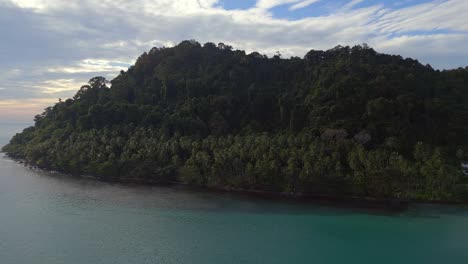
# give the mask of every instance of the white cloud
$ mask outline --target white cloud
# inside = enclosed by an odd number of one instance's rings
[[[321,0],[304,0],[304,1],[297,3],[293,5],[288,9],[291,10],[295,10],[299,9],[304,8],[313,4],[320,1]]]
[[[29,105],[40,106],[45,102],[49,104],[51,100],[56,100],[54,99],[46,98],[42,98],[40,99],[27,99],[23,101],[20,101],[12,99],[0,99],[0,107],[14,106],[18,104],[24,103]]]
[[[276,6],[280,6],[281,5],[295,3],[301,0],[258,0],[256,5],[258,8],[265,9],[270,9]]]
[[[52,0],[10,0],[12,3],[22,8],[32,9],[36,12],[45,12],[52,9],[62,9],[60,8],[76,9],[80,8],[80,5],[78,1],[72,1]]]
[[[437,65],[438,68],[447,68],[466,67],[468,64],[468,53],[459,52],[465,47],[468,42],[468,34],[431,34],[429,35],[425,35],[411,36],[405,35],[388,39],[376,39],[375,43],[371,43],[377,50],[385,50],[390,53],[404,55],[402,56],[416,58],[424,64],[428,63],[433,65]]]
[[[50,34],[60,34],[59,38],[65,38],[67,46],[71,40],[78,54],[69,54],[75,59],[75,65],[69,66],[58,65],[49,68],[51,72],[80,73],[89,73],[95,71],[111,71],[117,69],[102,61],[97,63],[85,61],[86,57],[100,57],[111,62],[117,56],[131,62],[138,54],[152,46],[171,46],[184,39],[194,38],[203,41],[220,41],[237,44],[236,48],[249,49],[258,49],[263,53],[273,45],[283,50],[306,50],[312,48],[329,48],[339,43],[350,45],[379,39],[391,45],[392,34],[402,34],[433,30],[464,31],[457,33],[465,34],[468,29],[468,18],[462,14],[468,12],[468,1],[459,0],[435,1],[395,10],[379,5],[356,9],[351,8],[363,0],[353,0],[335,13],[325,16],[304,18],[299,20],[276,19],[268,10],[278,5],[288,5],[291,10],[299,9],[319,1],[317,0],[258,0],[255,7],[248,10],[224,10],[218,6],[219,0],[139,0],[130,2],[122,0],[82,0],[79,7],[69,1],[47,0],[11,0],[20,7],[42,9],[55,15],[41,17],[42,28]],[[158,40],[154,40],[154,36],[158,36]]]
[[[468,31],[468,16],[464,15],[468,13],[468,1],[460,0],[452,0],[448,1],[437,1],[387,12],[374,24],[383,32],[407,32],[419,30],[433,30],[438,29]]]
[[[39,84],[34,86],[35,88],[39,89],[42,94],[53,95],[53,94],[74,93],[83,85],[83,82],[78,81],[74,79],[56,79],[52,80],[47,80]]]
[[[53,73],[65,73],[69,74],[78,73],[97,73],[114,72],[118,72],[121,70],[125,70],[131,65],[131,61],[112,61],[104,59],[85,59],[79,62],[77,66],[69,67],[62,67],[50,68],[46,71]]]
[[[361,3],[365,1],[363,0],[353,0],[351,1],[344,6],[343,9],[346,10],[352,9],[352,8]]]
[[[45,8],[44,2],[40,0],[12,0],[12,2],[22,8],[28,8],[41,9]]]
[[[335,10],[326,15],[296,19],[275,18],[272,8],[283,5],[293,11],[313,4],[319,0],[259,0],[248,10],[223,10],[218,0],[88,0],[74,1],[52,0],[0,0],[0,30],[2,37],[0,44],[0,82],[5,89],[0,89],[2,99],[43,98],[53,95],[62,97],[71,96],[86,80],[98,74],[110,78],[134,62],[139,55],[154,46],[172,46],[185,39],[196,39],[201,42],[225,42],[248,52],[257,51],[271,55],[279,51],[285,56],[303,56],[309,49],[326,49],[339,45],[353,45],[365,42],[373,46],[380,52],[396,53],[415,58],[439,68],[454,68],[468,63],[468,15],[468,0],[437,0],[397,9],[381,4],[358,8],[359,0],[351,0],[344,6]]]

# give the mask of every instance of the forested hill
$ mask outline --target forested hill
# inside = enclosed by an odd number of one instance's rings
[[[343,47],[339,46],[327,51],[310,50],[304,58],[296,57],[285,59],[279,55],[269,58],[256,52],[248,54],[224,44],[207,43],[202,46],[194,41],[185,41],[172,48],[155,48],[140,56],[135,64],[109,83],[102,77],[93,78],[71,99],[59,102],[35,118],[35,125],[15,136],[3,150],[13,157],[24,159],[41,167],[78,174],[93,174],[104,179],[158,183],[178,182],[202,186],[341,196],[350,196],[413,200],[450,201],[467,199],[467,181],[460,168],[460,162],[468,159],[468,68],[445,71],[435,70],[412,59],[378,53],[367,46]]]

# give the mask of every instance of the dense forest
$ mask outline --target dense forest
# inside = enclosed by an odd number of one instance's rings
[[[247,54],[222,43],[201,45],[195,41],[184,41],[173,48],[154,48],[140,56],[134,65],[109,82],[102,77],[95,77],[80,89],[72,99],[62,100],[35,117],[35,125],[16,135],[2,150],[12,157],[23,159],[40,167],[76,174],[91,174],[103,179],[155,183],[183,183],[200,186],[347,197],[371,197],[383,199],[438,201],[455,201],[468,200],[468,182],[460,167],[460,162],[468,159],[468,68],[440,71],[411,59],[379,53],[366,45],[351,47],[338,46],[326,51],[311,50],[303,57],[282,58],[279,53],[271,58],[256,52]]]

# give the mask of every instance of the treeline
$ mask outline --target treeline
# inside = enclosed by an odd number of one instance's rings
[[[35,125],[16,135],[4,149],[11,156],[25,159],[42,167],[79,174],[92,174],[108,179],[159,183],[180,182],[202,186],[341,196],[375,197],[389,199],[454,201],[468,198],[467,178],[461,173],[460,162],[468,158],[468,69],[437,71],[414,60],[377,53],[366,45],[353,47],[339,47],[326,51],[311,51],[303,58],[282,59],[280,55],[269,58],[258,53],[246,54],[221,43],[201,45],[194,41],[185,41],[173,48],[155,48],[141,56],[136,63],[109,83],[102,77],[93,78],[71,99],[61,101],[35,118]]]

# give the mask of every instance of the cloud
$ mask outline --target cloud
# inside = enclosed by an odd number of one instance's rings
[[[351,9],[357,5],[365,1],[366,0],[352,0],[343,7],[344,10],[348,10]]]
[[[80,61],[77,66],[71,67],[60,67],[50,68],[46,71],[53,73],[65,73],[69,74],[78,73],[102,73],[111,72],[115,73],[122,70],[126,70],[131,64],[130,60],[126,62],[120,61],[114,61],[103,59],[85,59]]]
[[[22,102],[25,107],[35,107],[33,106],[39,107],[43,105],[45,103],[43,102],[49,103],[52,101],[56,100],[55,99],[45,98],[47,99],[42,98],[40,99],[26,99],[20,102],[19,100],[9,99],[4,99],[0,100],[0,108],[3,107],[15,106],[21,103]]]
[[[304,8],[313,4],[321,0],[305,0],[301,2],[295,4],[290,7],[289,6],[289,10],[291,10],[291,11],[299,9]]]
[[[42,2],[44,1],[32,0],[12,0],[12,2],[22,8],[28,8],[39,9],[43,9],[47,6]]]
[[[390,53],[396,54],[400,54],[406,57],[413,57],[418,59],[424,63],[429,63],[436,65],[440,68],[454,68],[454,64],[456,67],[467,66],[468,58],[468,54],[459,51],[465,47],[468,42],[468,34],[431,34],[429,35],[421,35],[411,36],[405,35],[388,39],[383,39],[382,41],[378,41],[373,45],[379,50],[386,50]]]
[[[466,14],[468,11],[468,1],[460,0],[452,0],[448,1],[436,1],[387,12],[377,21],[375,22],[375,26],[382,32],[386,33],[399,32],[409,32],[419,30],[431,31],[430,30],[442,29],[454,31],[464,31],[464,34],[467,34],[468,28],[468,16],[460,14]]]
[[[42,113],[44,108],[48,105],[52,105],[53,103],[58,102],[56,98],[29,98],[25,99],[0,99],[0,121],[5,122],[16,121],[31,122],[35,115]]]
[[[224,10],[219,0],[91,0],[73,1],[51,0],[0,0],[0,30],[2,37],[0,44],[0,99],[18,103],[22,100],[39,100],[33,102],[42,103],[51,102],[51,98],[64,98],[72,96],[79,87],[93,76],[101,75],[110,79],[134,62],[139,55],[155,46],[172,46],[185,39],[196,39],[201,42],[225,42],[248,52],[257,51],[270,55],[279,51],[285,56],[303,56],[309,49],[326,49],[339,45],[353,45],[367,42],[380,52],[395,53],[418,59],[424,63],[430,63],[436,68],[453,68],[467,64],[468,22],[468,0],[430,0],[404,6],[377,4],[373,1],[349,0],[341,6],[317,16],[305,16],[289,19],[276,17],[276,7],[283,6],[287,9],[283,12],[298,13],[294,11],[314,4],[315,13],[330,5],[330,1],[306,0],[259,0],[249,9]]]
[[[259,0],[256,5],[256,7],[263,9],[270,9],[274,7],[286,4],[296,3],[297,2],[301,0]]]
[[[34,87],[40,89],[41,93],[42,93],[49,96],[55,95],[59,95],[61,93],[66,93],[70,92],[74,93],[77,91],[77,87],[81,87],[83,83],[81,83],[75,79],[56,79],[54,80],[47,80],[41,83],[34,85]]]

